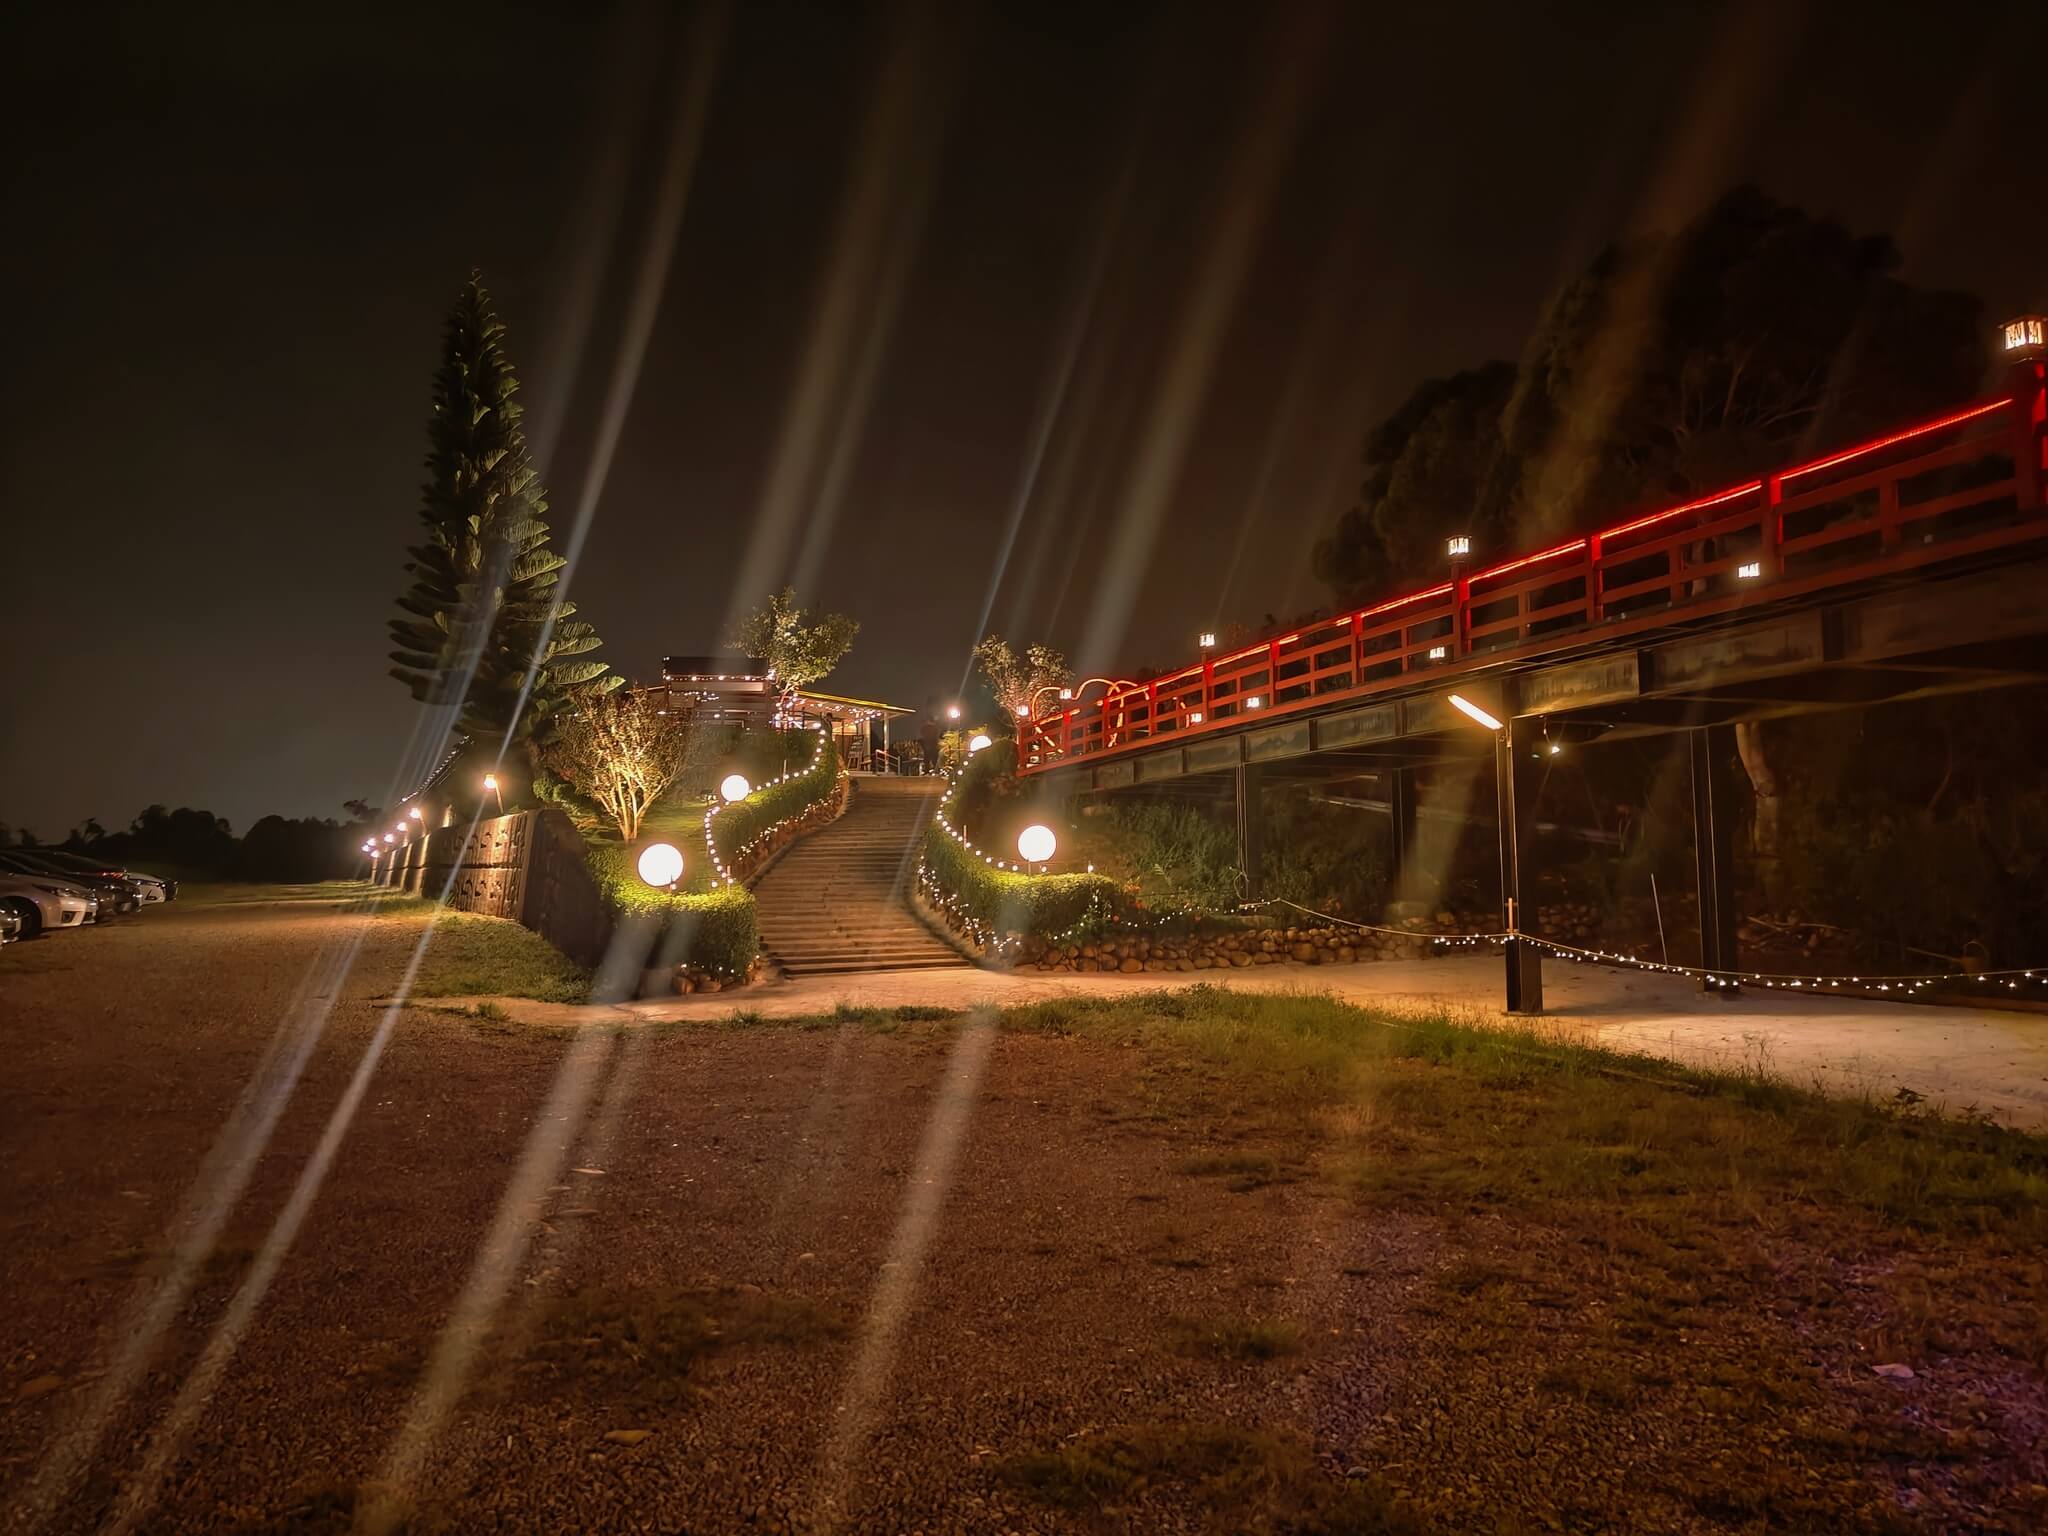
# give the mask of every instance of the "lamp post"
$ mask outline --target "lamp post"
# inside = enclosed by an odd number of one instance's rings
[[[487,773],[484,778],[484,788],[494,796],[499,814],[503,814],[502,796],[500,790],[498,781],[494,773]]]
[[[1533,809],[1533,798],[1517,795],[1518,764],[1512,719],[1505,722],[1483,706],[1457,693],[1450,693],[1446,700],[1454,709],[1491,734],[1494,746],[1503,926],[1512,936],[1522,933],[1521,921],[1530,909],[1535,877],[1521,859],[1523,822]],[[1543,1008],[1541,952],[1519,936],[1505,940],[1505,1003],[1508,1012],[1539,1015]]]

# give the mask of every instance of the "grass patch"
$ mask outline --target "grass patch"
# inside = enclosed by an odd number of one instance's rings
[[[836,1316],[808,1298],[782,1293],[731,1288],[715,1290],[587,1290],[557,1299],[545,1308],[520,1369],[572,1390],[578,1398],[601,1401],[614,1408],[659,1408],[683,1401],[694,1393],[693,1371],[702,1361],[717,1351],[749,1346],[810,1347],[839,1338],[846,1328]]]
[[[1171,1334],[1180,1353],[1201,1357],[1235,1361],[1269,1361],[1301,1353],[1304,1341],[1303,1328],[1293,1320],[1275,1317],[1251,1317],[1212,1320],[1181,1319],[1171,1325]]]
[[[590,975],[538,935],[510,920],[442,910],[437,918],[411,994],[423,998],[454,996],[515,996],[547,1002],[580,1003],[587,999]],[[487,1014],[481,1004],[474,1015],[485,1022],[503,1022],[508,1016],[501,1009]]]
[[[1157,1491],[1167,1491],[1210,1508],[1219,1518],[1217,1527],[1269,1536],[1348,1533],[1352,1536],[1401,1536],[1422,1529],[1403,1504],[1372,1479],[1334,1480],[1318,1468],[1309,1443],[1298,1434],[1203,1424],[1145,1424],[1078,1436],[1053,1448],[1021,1454],[997,1463],[997,1476],[1041,1502],[1074,1512],[1115,1509]]]
[[[1602,1201],[1643,1213],[1709,1202],[1751,1213],[1829,1205],[1853,1208],[1894,1226],[1944,1233],[1988,1233],[2029,1245],[2048,1240],[2048,1138],[1881,1103],[1828,1097],[1791,1087],[1760,1072],[1715,1072],[1441,1018],[1394,1018],[1320,997],[1252,994],[1199,987],[1119,998],[1067,997],[1003,1012],[1003,1027],[1157,1049],[1212,1068],[1200,1085],[1213,1110],[1293,1122],[1333,1150],[1327,1166],[1377,1203],[1484,1208],[1558,1201]],[[1253,1153],[1198,1157],[1181,1170],[1256,1179],[1270,1176]]]

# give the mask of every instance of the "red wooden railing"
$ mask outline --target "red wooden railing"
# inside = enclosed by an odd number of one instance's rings
[[[2048,537],[2048,406],[2042,363],[2016,368],[2011,392],[1883,437],[1428,588],[1348,613],[1142,682],[1109,682],[1099,697],[1024,722],[1025,771],[1042,771],[1073,760],[1242,728],[1252,721],[1367,696],[1445,674],[1892,575]]]

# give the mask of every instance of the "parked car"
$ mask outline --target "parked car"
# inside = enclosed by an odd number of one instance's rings
[[[17,874],[30,879],[46,878],[84,888],[99,897],[99,912],[102,917],[127,915],[140,910],[142,900],[139,887],[121,878],[77,872],[57,863],[37,850],[23,849],[0,850],[0,872]]]
[[[0,946],[18,939],[22,936],[23,923],[19,915],[10,908],[0,905]]]
[[[83,888],[43,878],[31,878],[0,871],[0,908],[11,912],[21,924],[21,938],[31,938],[47,932],[80,927],[97,919],[98,903],[96,896]]]
[[[142,905],[158,904],[177,898],[177,882],[160,878],[122,865],[106,858],[38,847],[21,850],[71,873],[74,879],[78,874],[126,881],[137,887]]]

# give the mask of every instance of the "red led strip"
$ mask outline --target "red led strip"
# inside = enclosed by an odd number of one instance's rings
[[[1475,582],[1503,574],[1507,572],[1563,554],[1577,551],[1586,547],[1587,541],[1584,537],[1511,561],[1475,574],[1469,581]]]
[[[1761,490],[1763,481],[1753,480],[1742,485],[1720,493],[1649,515],[1621,525],[1601,531],[1596,537],[1603,539],[1619,536],[1688,512],[1702,510]]]
[[[1781,481],[1837,465],[1860,456],[1924,435],[1958,425],[2007,407],[2013,403],[2010,396],[1971,408],[1946,417],[1895,433],[1783,472],[1779,477]]]

